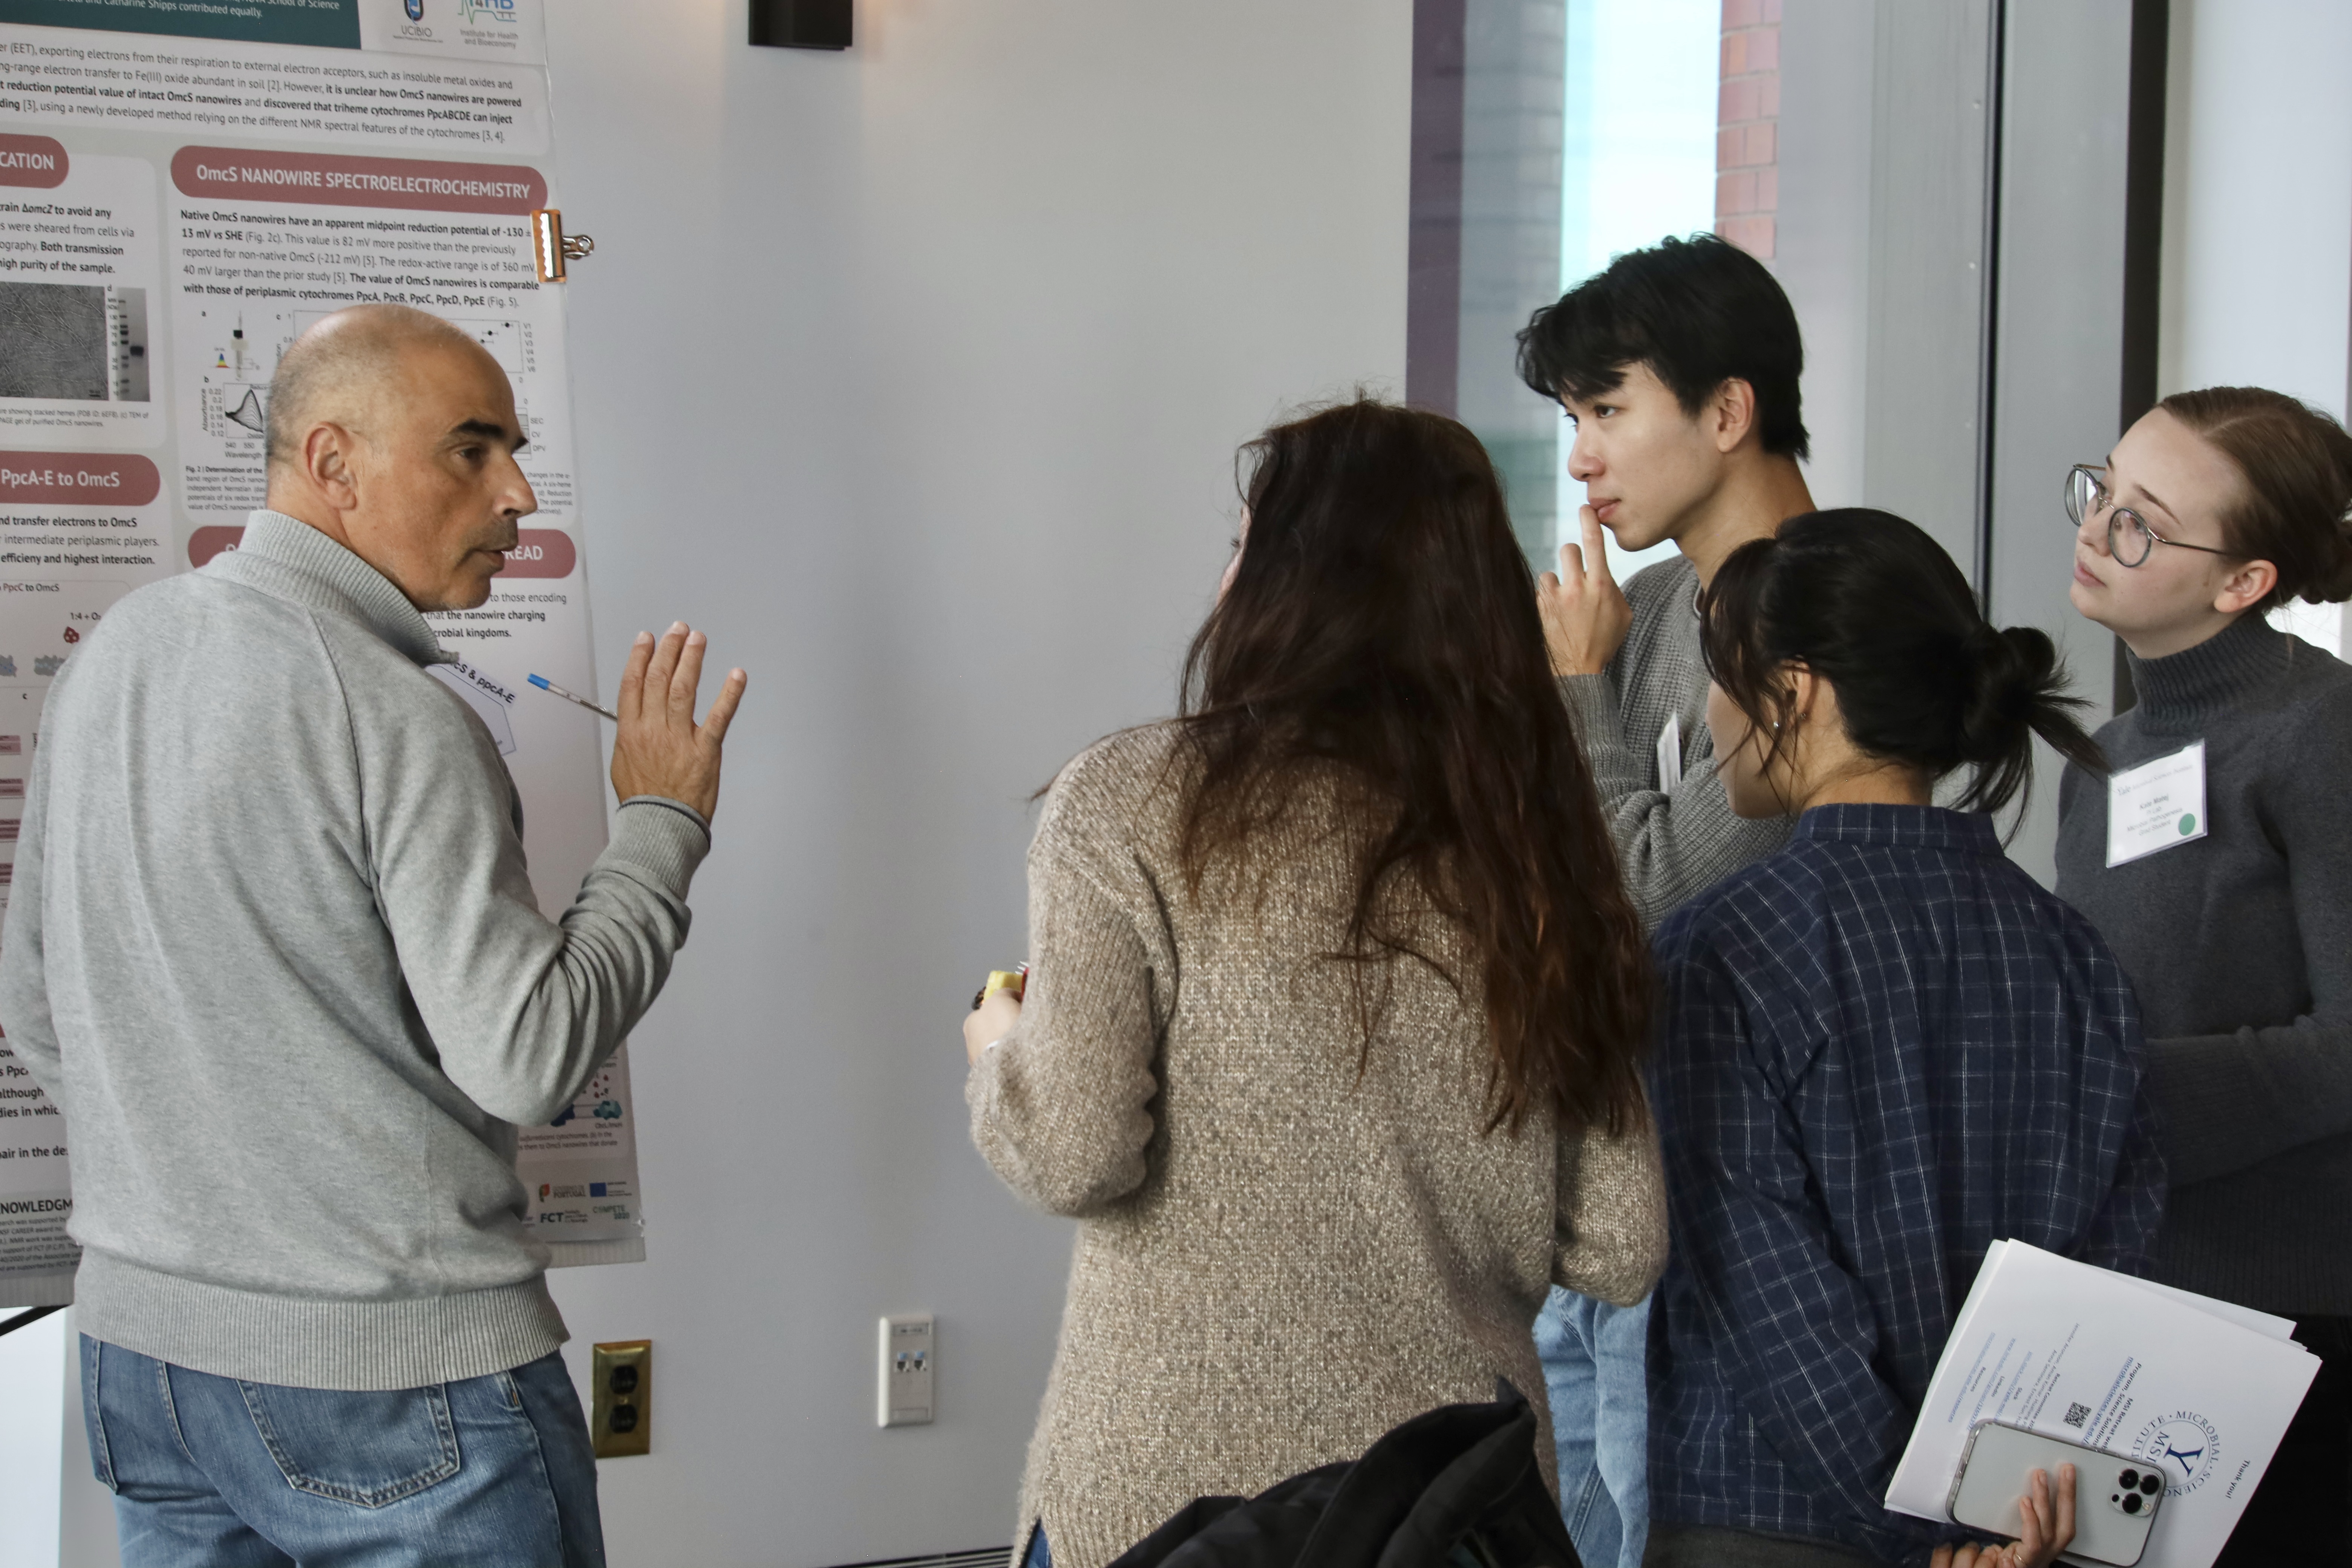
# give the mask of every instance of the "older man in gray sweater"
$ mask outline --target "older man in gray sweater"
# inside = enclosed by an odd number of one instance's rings
[[[546,1289],[513,1166],[517,1125],[550,1121],[653,1002],[688,930],[688,884],[709,846],[724,733],[744,684],[736,670],[698,726],[700,633],[637,637],[620,687],[613,837],[560,922],[541,916],[526,873],[519,799],[485,725],[425,668],[445,658],[420,611],[479,605],[535,499],[514,458],[524,440],[505,374],[470,338],[428,315],[375,305],[329,317],[286,353],[272,387],[268,500],[234,553],[123,598],[58,676],[47,700],[0,960],[0,1026],[70,1126],[84,1400],[94,1469],[113,1490],[126,1568],[197,1562],[602,1563],[593,1466],[579,1404],[554,1352],[568,1335]]]

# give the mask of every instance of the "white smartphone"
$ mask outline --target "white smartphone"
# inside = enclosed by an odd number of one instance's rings
[[[2151,1464],[2002,1423],[1985,1421],[1974,1426],[1948,1502],[1948,1513],[1956,1521],[1995,1536],[2013,1538],[2021,1535],[2021,1500],[2029,1494],[2032,1471],[2046,1470],[2054,1492],[2060,1465],[2073,1463],[2078,1471],[2074,1539],[2061,1560],[2132,1567],[2142,1556],[2166,1489],[2165,1475]]]

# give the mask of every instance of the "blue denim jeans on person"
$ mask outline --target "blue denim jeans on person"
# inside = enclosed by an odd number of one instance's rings
[[[1536,1342],[1545,1373],[1553,1423],[1564,1521],[1587,1568],[1640,1568],[1648,1536],[1646,1345],[1650,1301],[1622,1309],[1555,1287],[1536,1322]]]
[[[593,1447],[577,1395],[557,1353],[500,1373],[398,1392],[355,1392],[296,1388],[219,1377],[161,1362],[83,1336],[80,1347],[85,1415],[94,1473],[114,1493],[122,1568],[278,1568],[331,1561],[340,1568],[604,1568]]]
[[[1034,1526],[1021,1568],[1052,1568],[1052,1558],[1049,1544],[1042,1521]]]

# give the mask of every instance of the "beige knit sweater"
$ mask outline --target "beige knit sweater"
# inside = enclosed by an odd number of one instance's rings
[[[1057,1353],[1029,1455],[1016,1540],[1043,1520],[1057,1568],[1100,1568],[1198,1494],[1252,1494],[1287,1476],[1359,1454],[1391,1426],[1439,1404],[1490,1399],[1499,1373],[1544,1407],[1532,1323],[1551,1282],[1623,1304],[1645,1295],[1664,1264],[1665,1222],[1655,1135],[1557,1134],[1549,1116],[1481,1136],[1486,1018],[1422,964],[1392,964],[1365,1068],[1348,968],[1322,957],[1343,948],[1354,875],[1329,788],[1306,792],[1283,825],[1253,839],[1246,869],[1265,876],[1263,900],[1213,878],[1197,902],[1188,897],[1175,847],[1185,784],[1169,726],[1113,736],[1072,763],[1051,790],[1029,858],[1033,973],[1020,1026],[973,1068],[967,1086],[976,1146],[1023,1199],[1080,1222]],[[1476,971],[1431,911],[1417,926],[1477,992]],[[1547,1422],[1537,1446],[1547,1476],[1553,1453]]]

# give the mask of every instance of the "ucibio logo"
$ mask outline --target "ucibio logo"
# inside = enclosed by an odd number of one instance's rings
[[[424,0],[404,0],[404,11],[412,23],[421,22],[424,15]]]

